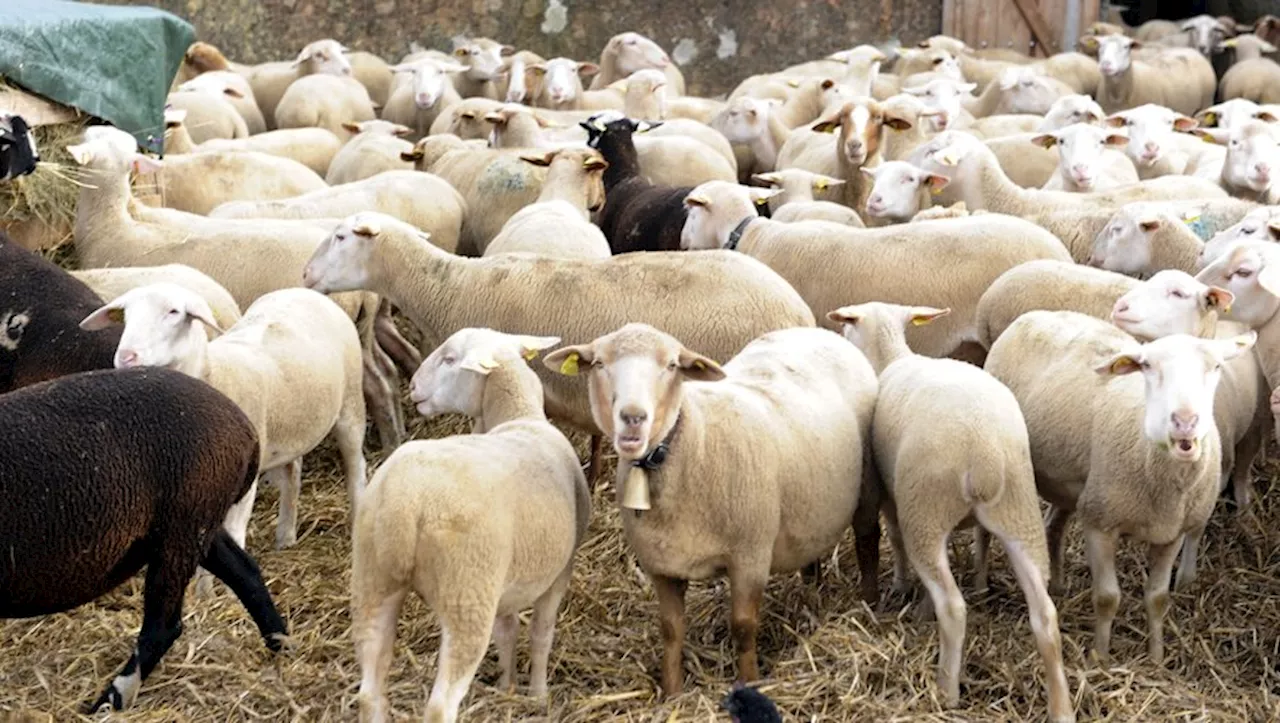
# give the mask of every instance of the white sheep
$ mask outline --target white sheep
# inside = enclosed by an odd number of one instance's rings
[[[249,129],[244,119],[226,96],[192,90],[171,92],[165,102],[166,109],[184,111],[189,124],[190,132],[194,142],[198,143],[213,139],[240,139],[250,136]]]
[[[1025,313],[1035,310],[1079,312],[1103,320],[1108,320],[1117,300],[1124,294],[1140,285],[1136,279],[1117,273],[1074,263],[1055,260],[1036,260],[1020,264],[1001,274],[982,294],[975,309],[978,341],[987,350],[1012,322]]]
[[[1188,116],[1213,103],[1216,86],[1216,76],[1210,63],[1202,54],[1188,48],[1167,48],[1141,59],[1134,58],[1132,51],[1143,47],[1140,41],[1124,36],[1087,36],[1082,42],[1096,49],[1102,76],[1096,96],[1105,112],[1114,113],[1149,103],[1161,105]]]
[[[1056,608],[1047,591],[1049,563],[1025,423],[1016,400],[1007,388],[980,368],[964,362],[916,356],[907,345],[904,327],[927,324],[950,310],[871,303],[831,310],[827,318],[842,325],[842,334],[865,353],[880,381],[870,439],[876,467],[887,491],[882,504],[895,554],[895,582],[900,589],[905,583],[905,563],[908,559],[929,593],[938,622],[940,645],[937,683],[948,706],[958,706],[966,618],[965,603],[947,562],[950,534],[967,523],[979,525],[979,588],[986,588],[986,532],[994,534],[1004,546],[1028,605],[1031,627],[1044,664],[1050,722],[1067,723],[1076,721],[1064,670]]]
[[[605,198],[603,172],[608,165],[596,150],[583,148],[555,150],[541,154],[523,154],[520,159],[535,165],[548,167],[547,174],[536,202],[525,207],[511,216],[497,235],[481,252],[485,256],[517,252],[526,252],[562,258],[607,258],[611,253],[608,242],[599,228],[590,221],[590,214],[603,206]]]
[[[1251,100],[1240,98],[1233,98],[1201,110],[1196,114],[1195,118],[1203,128],[1215,127],[1229,129],[1254,118],[1268,122],[1275,122],[1276,117]]]
[[[1041,132],[1052,132],[1076,123],[1086,123],[1093,124],[1100,123],[1106,115],[1096,101],[1087,95],[1072,94],[1060,97],[1052,103],[1048,111],[1044,114],[1043,121],[1036,129]]]
[[[371,120],[358,123],[342,123],[343,128],[353,135],[334,157],[325,178],[326,182],[331,185],[347,184],[369,178],[386,171],[397,170],[410,170],[411,165],[401,157],[412,149],[414,145],[401,137],[411,133],[411,129],[406,126],[381,120]]]
[[[269,129],[275,129],[279,127],[275,120],[275,113],[281,99],[293,82],[302,77],[314,74],[342,75],[351,76],[353,67],[346,56],[347,50],[334,39],[322,39],[310,43],[303,48],[293,61],[278,61],[259,64],[249,69],[248,77],[253,93]]]
[[[181,92],[189,91],[202,92],[222,97],[230,103],[243,118],[249,135],[256,135],[266,131],[266,124],[262,113],[253,95],[252,88],[247,79],[239,74],[229,70],[217,70],[203,73],[179,85],[177,90]]]
[[[453,722],[492,637],[502,670],[498,688],[512,691],[516,672],[515,653],[521,611],[533,607],[531,630],[531,695],[546,696],[548,662],[558,610],[569,586],[575,552],[585,538],[591,509],[590,494],[573,446],[544,416],[542,387],[525,360],[559,341],[556,337],[517,336],[470,327],[453,334],[425,360],[413,379],[411,398],[425,417],[458,412],[474,419],[476,434],[407,442],[379,467],[363,496],[352,533],[351,633],[360,670],[359,720],[382,723],[392,718],[385,685],[396,635],[396,620],[407,593],[414,591],[437,616],[442,629],[436,675],[427,704],[427,719]]]
[[[752,338],[774,329],[814,325],[814,316],[790,284],[762,264],[738,254],[635,253],[601,259],[542,258],[531,254],[508,254],[475,259],[454,256],[432,246],[420,231],[384,214],[364,213],[345,218],[315,253],[303,274],[304,285],[329,292],[362,288],[381,290],[421,330],[426,344],[433,344],[464,327],[482,325],[528,334],[554,334],[571,341],[594,338],[627,319],[656,323],[694,340],[709,353],[727,360]],[[584,386],[548,372],[543,375],[549,415],[588,431],[595,432]],[[698,309],[729,308],[741,303],[751,307],[752,314],[705,314]],[[563,304],[568,289],[572,289],[573,304]],[[686,308],[690,313],[670,314],[672,308]]]
[[[443,111],[461,100],[451,81],[449,73],[466,70],[461,64],[429,58],[425,58],[409,63],[403,63],[392,67],[393,72],[401,76],[406,75],[410,78],[393,89],[387,103],[381,110],[381,119],[411,128],[410,139],[415,141],[428,133],[433,123]]]
[[[751,180],[769,185],[779,191],[767,199],[771,210],[769,217],[782,222],[792,222],[804,220],[821,220],[859,227],[866,226],[855,210],[841,204],[823,200],[815,200],[815,194],[826,194],[830,189],[845,184],[844,180],[796,168],[788,168],[766,173],[754,174]]]
[[[1109,190],[1138,183],[1139,176],[1131,161],[1121,152],[1113,150],[1128,145],[1129,137],[1112,133],[1098,126],[1076,123],[1056,131],[1037,136],[1031,140],[1042,147],[1057,147],[1059,154],[1058,173],[1044,185],[1044,189],[1084,193]]]
[[[531,71],[539,79],[537,92],[530,100],[529,105],[556,110],[578,110],[591,108],[584,101],[585,90],[581,78],[593,76],[601,70],[595,63],[577,61],[562,56],[529,66]]]
[[[1248,241],[1263,240],[1280,241],[1280,208],[1261,206],[1250,211],[1235,224],[1219,232],[1204,244],[1198,262],[1198,267],[1202,268],[1215,261],[1237,243]]]
[[[222,204],[209,213],[209,217],[242,219],[263,218],[294,219],[343,217],[364,210],[386,213],[429,233],[434,244],[447,251],[456,252],[466,209],[462,196],[445,180],[432,174],[409,170],[394,170],[382,172],[362,180],[330,187],[278,201],[241,201]]]
[[[954,313],[936,323],[909,331],[908,338],[915,350],[930,357],[981,355],[974,324],[976,305],[983,291],[1004,271],[1024,261],[1047,258],[1066,261],[1070,258],[1061,243],[1048,232],[1022,219],[993,214],[916,222],[872,229],[857,229],[821,222],[783,223],[754,216],[754,203],[746,187],[709,182],[690,193],[704,197],[701,204],[689,205],[680,245],[687,250],[732,248],[763,262],[791,283],[827,328],[839,328],[825,317],[826,312],[845,304],[878,301],[903,304],[915,296],[938,308],[951,308]]]
[[[178,285],[200,296],[210,308],[218,329],[228,329],[241,318],[241,310],[229,292],[221,285],[205,274],[189,266],[181,264],[167,264],[160,266],[115,267],[93,269],[71,270],[70,274],[88,286],[101,299],[114,299],[136,288],[162,282]]]
[[[288,158],[254,151],[210,151],[206,152],[171,155],[162,161],[156,159],[146,170],[154,176],[159,205],[196,214],[206,214],[217,206],[230,201],[283,199],[325,188],[327,184],[316,172],[301,163]]]
[[[297,538],[297,502],[300,489],[302,458],[332,433],[341,454],[353,520],[366,480],[366,463],[362,452],[366,419],[362,390],[363,366],[360,338],[351,320],[332,300],[308,289],[284,289],[267,294],[246,308],[240,321],[227,330],[218,328],[210,309],[200,296],[176,284],[159,283],[134,289],[100,307],[81,322],[83,329],[94,330],[121,323],[125,326],[114,359],[116,368],[165,367],[203,380],[236,402],[253,424],[259,438],[262,458],[258,469],[280,489],[280,507],[276,530],[276,548],[293,546]],[[243,547],[256,490],[252,488],[229,512],[226,527],[234,540]],[[210,342],[205,327],[223,332]]]
[[[1174,561],[1185,534],[1199,535],[1209,520],[1218,490],[1222,446],[1213,415],[1213,402],[1222,364],[1249,351],[1256,339],[1256,333],[1218,341],[1174,334],[1142,345],[1107,322],[1070,311],[1033,311],[1019,317],[994,343],[986,362],[987,371],[1007,385],[1017,399],[1026,420],[1039,493],[1052,504],[1047,529],[1053,586],[1063,587],[1063,550],[1067,522],[1074,512],[1081,518],[1092,578],[1095,619],[1094,652],[1103,662],[1109,658],[1112,626],[1120,600],[1114,557],[1120,536],[1127,535],[1149,544],[1149,567],[1144,594],[1148,619],[1148,655],[1156,665],[1164,660],[1163,621],[1169,605],[1169,585]]]
[[[166,153],[180,153],[251,151],[293,160],[307,167],[323,178],[335,156],[344,144],[334,135],[325,129],[315,128],[288,129],[271,131],[241,139],[210,139],[198,145],[188,146],[180,142],[170,147],[170,128],[180,137],[186,134],[180,120],[176,126],[171,125],[166,131]]]
[[[1221,167],[1220,184],[1235,197],[1272,204],[1280,202],[1280,184],[1274,183],[1275,175],[1280,175],[1280,129],[1261,120],[1249,119],[1230,128],[1218,129],[1199,129],[1195,132],[1210,142],[1226,145],[1226,152]]]
[[[1249,330],[1245,325],[1218,321],[1218,315],[1230,309],[1234,296],[1225,289],[1209,286],[1181,271],[1165,269],[1118,299],[1110,316],[1112,323],[1142,342],[1177,334],[1184,334],[1204,338],[1229,338]],[[1239,513],[1247,510],[1252,496],[1251,468],[1272,424],[1268,410],[1269,389],[1255,354],[1244,354],[1224,364],[1220,383],[1214,398],[1214,418],[1222,440],[1222,465],[1219,487],[1220,492],[1231,486]],[[1185,540],[1175,588],[1184,589],[1195,580],[1199,535],[1189,533]]]
[[[868,198],[866,209],[867,215],[875,220],[890,223],[904,223],[911,220],[921,209],[928,209],[932,204],[929,196],[939,193],[949,182],[948,178],[939,174],[930,173],[904,161],[886,161],[871,169],[865,167],[861,170],[875,181]]]
[[[1123,129],[1130,139],[1125,149],[1143,180],[1166,175],[1196,175],[1217,182],[1220,163],[1225,154],[1223,150],[1202,142],[1186,133],[1197,126],[1196,120],[1159,105],[1146,104],[1108,116],[1107,125]]]
[[[775,171],[778,152],[791,134],[790,128],[786,127],[776,111],[777,102],[744,96],[730,101],[709,123],[711,128],[721,133],[733,146],[738,167],[740,182],[744,182],[754,174]]]
[[[1035,66],[1015,66],[1003,70],[995,81],[986,85],[977,98],[968,100],[964,105],[966,110],[976,119],[999,114],[1026,114],[1045,115],[1058,98],[1073,94],[1080,91],[1057,79],[1044,74]]]
[[[594,422],[610,439],[619,456],[616,486],[626,540],[658,594],[663,648],[661,684],[666,697],[677,697],[683,689],[684,597],[687,581],[729,575],[730,627],[736,650],[738,680],[751,681],[759,677],[756,643],[761,603],[769,576],[802,569],[829,554],[854,522],[864,599],[876,599],[875,556],[880,531],[874,510],[860,509],[877,380],[861,352],[827,330],[795,328],[770,332],[751,342],[723,366],[646,323],[631,323],[584,344],[562,347],[543,358],[544,366],[575,379],[590,368],[588,383]]]
[[[1276,47],[1253,34],[1245,34],[1223,42],[1224,47],[1234,49],[1236,61],[1223,75],[1219,85],[1220,96],[1225,100],[1241,98],[1264,104],[1280,102],[1280,93],[1275,89],[1280,80],[1280,67],[1272,57],[1262,57],[1277,52]]]
[[[377,116],[368,89],[352,76],[348,67],[347,72],[320,72],[303,76],[292,82],[282,96],[274,110],[275,128],[320,127],[330,131],[340,138],[348,138],[344,124],[374,120]]]
[[[504,103],[484,97],[463,98],[460,102],[446,108],[438,115],[431,125],[428,135],[453,134],[464,140],[479,139],[488,139],[492,126],[484,119],[486,115],[502,107]]]
[[[1189,226],[1196,216],[1179,215],[1176,210],[1155,204],[1135,203],[1120,207],[1096,237],[1087,263],[1098,268],[1134,276],[1149,276],[1163,269],[1176,269],[1190,274],[1198,270],[1204,244]]]
[[[668,97],[666,90],[669,81],[663,72],[655,69],[643,69],[632,74],[622,81],[624,88],[622,112],[629,117],[648,120],[686,119],[707,124],[726,106],[720,101],[689,96]]]
[[[504,59],[515,52],[514,47],[502,44],[488,38],[479,37],[475,38],[454,38],[454,53],[457,61],[466,69],[451,73],[452,82],[459,95],[463,98],[479,97],[489,99],[498,99],[496,81],[503,71],[505,64]]]
[[[610,38],[601,52],[599,71],[593,78],[590,90],[602,89],[642,69],[651,68],[663,71],[667,75],[669,92],[677,96],[685,95],[685,81],[680,71],[667,54],[656,42],[636,32],[624,32]]]

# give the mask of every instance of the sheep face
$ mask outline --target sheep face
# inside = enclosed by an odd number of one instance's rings
[[[335,40],[326,39],[313,42],[304,47],[292,64],[298,71],[300,75],[315,74],[327,74],[341,76],[350,76],[352,72],[352,67],[349,60],[346,56],[347,49]]]
[[[879,344],[886,338],[901,338],[901,332],[907,327],[927,324],[938,318],[950,314],[950,309],[940,309],[922,306],[909,306],[880,302],[871,302],[843,307],[827,314],[827,319],[840,325],[840,334],[866,355],[876,369],[882,371],[887,360],[876,358]]]
[[[1174,147],[1175,140],[1173,136],[1176,131],[1189,131],[1197,126],[1197,122],[1170,109],[1152,104],[1148,104],[1107,117],[1107,122],[1111,127],[1124,128],[1130,140],[1125,147],[1127,154],[1138,168],[1151,166],[1163,158],[1166,150]]]
[[[410,397],[421,414],[428,418],[447,413],[459,413],[478,420],[482,417],[485,383],[491,372],[507,365],[523,365],[540,351],[559,343],[559,337],[536,337],[508,334],[484,328],[467,328],[454,333],[425,359],[410,381]]]
[[[1130,68],[1132,60],[1132,50],[1141,47],[1140,43],[1126,36],[1119,35],[1096,36],[1097,52],[1100,73],[1105,76],[1114,77],[1122,75]]]
[[[504,57],[515,53],[512,46],[500,44],[488,38],[478,38],[470,40],[456,41],[454,52],[460,63],[466,67],[466,76],[475,81],[482,82],[494,80],[503,72],[505,65]]]
[[[730,143],[749,144],[761,137],[768,132],[768,119],[772,102],[746,96],[742,96],[731,101],[711,122],[711,126],[725,136]]]
[[[111,126],[96,126],[86,129],[83,143],[66,147],[76,164],[109,175],[126,175],[132,170],[142,172],[154,172],[162,168],[162,162],[138,152],[135,139],[127,133]]]
[[[1260,207],[1250,212],[1236,224],[1218,233],[1204,245],[1200,257],[1200,268],[1205,267],[1219,258],[1237,243],[1259,240],[1280,241],[1280,218],[1272,219],[1276,214],[1275,210],[1269,207]]]
[[[1090,192],[1103,171],[1104,153],[1109,148],[1124,147],[1130,141],[1126,136],[1108,133],[1104,128],[1083,124],[1074,124],[1054,133],[1034,137],[1032,141],[1047,148],[1057,146],[1059,150],[1058,173],[1069,186]]]
[[[566,347],[547,355],[543,362],[551,369],[572,376],[586,371],[589,376],[589,394],[593,417],[600,429],[609,436],[621,458],[631,460],[643,457],[675,423],[681,406],[683,381],[715,381],[724,378],[724,373],[714,361],[687,349],[673,337],[645,324],[631,323],[586,345]]]
[[[932,130],[936,132],[945,131],[954,120],[959,117],[963,109],[962,100],[967,97],[971,97],[971,92],[976,88],[975,84],[939,78],[935,78],[924,85],[905,89],[903,91],[921,99],[926,107],[937,112],[931,119]]]
[[[709,181],[695,188],[686,196],[684,203],[687,214],[681,235],[681,249],[686,250],[722,249],[735,228],[745,221],[759,216],[755,207],[781,191],[742,186],[724,181]]]
[[[542,76],[542,91],[549,102],[557,106],[570,104],[579,98],[583,91],[580,75],[589,76],[599,72],[599,67],[593,63],[580,62],[561,57],[552,59],[545,63],[530,66],[534,73]]]
[[[1144,437],[1167,450],[1174,461],[1197,463],[1203,454],[1204,440],[1215,429],[1212,422],[1214,394],[1221,375],[1221,364],[1253,348],[1257,334],[1250,332],[1232,339],[1207,340],[1179,334],[1146,343],[1112,357],[1095,369],[1104,376],[1142,372],[1145,384]]]
[[[208,337],[205,326],[220,332],[209,305],[203,298],[188,289],[174,284],[161,282],[132,289],[91,313],[80,324],[81,328],[90,331],[104,329],[114,324],[123,324],[124,328],[114,358],[114,366],[119,369],[134,367],[164,367],[199,377]]]
[[[1216,18],[1208,15],[1202,15],[1185,20],[1179,28],[1190,36],[1191,45],[1203,55],[1210,58],[1214,55],[1223,51],[1223,42],[1228,34],[1227,28]]]
[[[815,192],[823,192],[833,187],[844,185],[846,180],[832,177],[797,168],[787,168],[771,172],[754,174],[751,179],[779,190],[776,195],[770,194],[768,198],[777,198],[781,204],[795,201],[813,201]]]
[[[1112,323],[1122,330],[1140,340],[1151,340],[1178,334],[1198,335],[1209,312],[1223,312],[1229,309],[1234,297],[1228,290],[1206,285],[1180,270],[1167,269],[1159,272],[1143,283],[1120,297],[1116,302],[1110,316]]]
[[[451,83],[448,73],[465,71],[465,67],[455,63],[446,63],[428,59],[409,64],[393,66],[391,71],[399,73],[407,72],[412,74],[412,89],[415,106],[420,109],[429,109],[434,107]]]
[[[1152,237],[1167,220],[1159,216],[1137,212],[1133,209],[1121,208],[1095,238],[1093,248],[1088,262],[1091,266],[1130,275],[1138,275],[1147,270],[1151,263],[1152,247]]]
[[[813,124],[812,129],[819,132],[833,132],[838,128],[840,132],[836,148],[843,161],[855,166],[860,166],[878,153],[884,129],[888,127],[898,130],[906,130],[912,127],[910,122],[889,113],[877,102],[868,98],[860,98],[844,104],[839,110],[824,117]]]
[[[377,240],[385,222],[392,219],[373,213],[359,213],[344,219],[324,241],[319,245],[303,271],[303,286],[325,293],[364,289],[370,281],[370,270]]]
[[[1039,129],[1042,132],[1054,131],[1076,123],[1096,124],[1102,121],[1105,116],[1099,104],[1087,95],[1073,94],[1057,98],[1050,107]]]
[[[1227,151],[1222,173],[1223,180],[1230,186],[1247,189],[1255,193],[1265,193],[1272,186],[1273,174],[1280,172],[1280,147],[1270,125],[1258,120],[1249,120],[1226,133]],[[1222,134],[1214,133],[1216,137]]]
[[[1203,128],[1214,127],[1230,130],[1253,118],[1257,118],[1261,120],[1274,121],[1274,117],[1262,110],[1258,104],[1250,100],[1242,98],[1234,98],[1202,110],[1196,114],[1195,118]]]
[[[1272,243],[1261,241],[1252,241],[1237,244],[1195,276],[1202,283],[1226,289],[1235,298],[1226,317],[1257,329],[1268,322],[1280,308],[1280,260]]]
[[[934,192],[940,191],[950,181],[944,176],[930,172],[902,161],[888,161],[874,168],[865,168],[861,170],[875,181],[867,202],[867,212],[869,216],[898,223],[909,221],[920,209],[920,190],[926,188]]]
[[[635,32],[627,32],[613,37],[606,46],[605,52],[615,55],[615,65],[620,75],[624,77],[643,69],[665,70],[671,63],[669,56],[656,42]]]

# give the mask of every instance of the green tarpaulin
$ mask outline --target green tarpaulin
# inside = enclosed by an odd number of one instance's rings
[[[118,7],[57,0],[0,0],[0,75],[27,90],[102,119],[134,135],[142,143],[158,150],[163,133],[163,109],[170,85],[187,47],[195,40],[192,26],[175,15],[149,7]]]

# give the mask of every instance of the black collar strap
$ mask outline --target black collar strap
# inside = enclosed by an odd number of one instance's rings
[[[663,465],[669,454],[670,446],[680,426],[681,417],[677,416],[675,423],[665,438],[646,455],[631,462],[631,466],[649,471],[656,471]]]
[[[737,247],[749,223],[759,216],[754,214],[745,217],[738,223],[729,236],[728,242],[724,248],[728,250],[736,250]]]

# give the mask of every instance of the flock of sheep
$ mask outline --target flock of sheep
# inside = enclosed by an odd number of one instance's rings
[[[877,602],[881,515],[893,546],[895,591],[918,575],[939,628],[938,684],[943,702],[958,705],[967,609],[947,559],[950,533],[973,525],[978,588],[986,588],[989,535],[999,538],[1023,594],[1042,663],[1049,720],[1075,721],[1053,596],[1063,593],[1065,532],[1072,516],[1082,524],[1093,588],[1095,654],[1106,660],[1119,599],[1114,557],[1121,536],[1150,545],[1145,598],[1150,659],[1162,661],[1170,589],[1194,585],[1197,547],[1219,496],[1229,485],[1240,510],[1250,506],[1252,466],[1280,408],[1280,219],[1274,211],[1280,191],[1280,71],[1267,38],[1280,22],[1268,16],[1252,28],[1205,16],[1133,29],[1097,22],[1074,51],[1038,61],[1006,50],[977,51],[942,35],[887,55],[867,45],[744,81],[723,101],[685,95],[682,74],[655,42],[630,31],[611,38],[597,63],[543,57],[483,38],[459,41],[451,54],[416,50],[394,66],[326,39],[309,44],[294,60],[241,67],[204,42],[190,47],[168,103],[165,159],[142,154],[128,133],[96,125],[67,150],[84,172],[74,231],[78,270],[66,271],[0,236],[0,544],[0,617],[45,615],[91,602],[147,567],[143,624],[133,656],[88,709],[124,708],[181,632],[184,589],[194,576],[201,596],[218,577],[241,599],[272,651],[286,644],[286,627],[244,545],[259,478],[280,488],[276,546],[296,543],[302,459],[332,434],[347,482],[353,547],[351,605],[362,721],[390,720],[386,688],[399,610],[411,590],[433,609],[443,629],[427,720],[453,721],[492,639],[509,689],[520,613],[532,609],[530,694],[544,695],[556,621],[588,523],[602,438],[615,448],[623,535],[658,596],[664,694],[682,691],[686,583],[726,575],[739,680],[759,678],[756,638],[766,582],[775,574],[821,575],[821,562],[852,526],[864,600]],[[420,414],[469,416],[473,434],[404,442],[400,374]],[[36,161],[9,118],[0,169]],[[550,419],[595,435],[586,474],[572,445]],[[370,419],[388,458],[368,478],[364,436]],[[397,331],[396,312],[422,332],[421,351]]]

